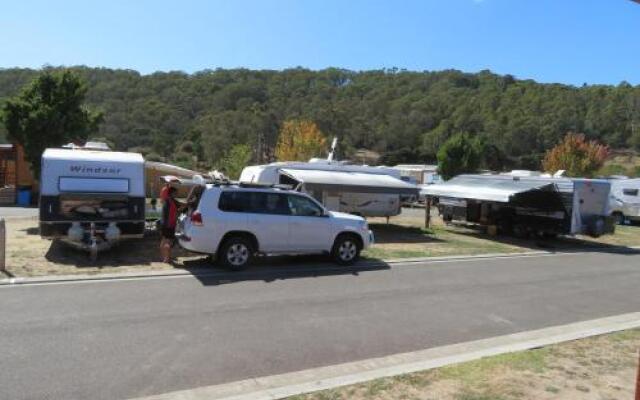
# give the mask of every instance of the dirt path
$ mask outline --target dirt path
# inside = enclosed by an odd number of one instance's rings
[[[105,272],[126,272],[143,270],[167,270],[175,267],[161,262],[158,252],[159,238],[154,233],[143,239],[124,241],[108,251],[101,254],[95,263],[90,261],[87,253],[73,249],[60,243],[42,239],[39,235],[36,218],[10,218],[6,220],[7,234],[7,269],[12,276],[30,276],[80,274],[89,274]],[[176,247],[175,253],[178,257],[177,267],[182,267],[185,260],[192,259]]]

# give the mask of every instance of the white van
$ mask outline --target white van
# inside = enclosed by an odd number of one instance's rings
[[[626,221],[636,222],[640,222],[640,178],[634,179],[610,179],[611,189],[609,205],[612,217],[614,216],[618,224],[622,224]]]

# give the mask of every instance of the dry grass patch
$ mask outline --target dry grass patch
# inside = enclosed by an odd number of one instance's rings
[[[446,225],[433,211],[431,229],[424,228],[424,210],[405,210],[400,216],[392,218],[389,224],[382,218],[369,218],[370,227],[375,233],[376,245],[363,253],[367,257],[385,259],[463,255],[476,255],[494,253],[512,253],[545,250],[581,250],[602,248],[603,251],[623,251],[625,247],[640,246],[640,226],[617,226],[615,234],[594,238],[583,236],[572,238],[561,238],[549,240],[521,239],[505,236],[491,236],[476,227],[456,225]]]
[[[475,361],[422,372],[375,380],[370,382],[289,398],[297,400],[401,400],[426,399],[441,400],[487,400],[552,399],[571,400],[598,399],[607,400],[633,398],[640,339],[640,330],[630,330],[623,332],[559,344],[539,349],[490,357]]]
[[[7,271],[9,276],[32,276],[78,274],[94,274],[106,272],[131,272],[143,270],[171,270],[174,266],[160,262],[158,247],[160,238],[153,234],[143,239],[124,241],[108,251],[100,253],[96,262],[91,262],[86,252],[79,251],[59,243],[43,239],[39,235],[37,218],[10,218],[6,220],[7,234]],[[176,248],[174,252],[177,257],[177,267],[183,267],[184,261],[192,258],[186,253]]]

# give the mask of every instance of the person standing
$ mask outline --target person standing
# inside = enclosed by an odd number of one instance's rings
[[[175,198],[176,192],[176,188],[168,186],[166,194],[163,204],[161,222],[161,231],[160,254],[163,262],[168,263],[172,263],[171,254],[171,248],[173,247],[175,240],[175,232],[180,205]]]

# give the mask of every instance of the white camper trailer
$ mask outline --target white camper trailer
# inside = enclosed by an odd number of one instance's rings
[[[406,195],[410,196],[419,194],[417,186],[400,180],[400,171],[389,168],[353,165],[328,159],[313,159],[309,162],[283,162],[264,165],[246,167],[241,173],[240,181],[247,183],[278,184],[289,184],[310,194],[330,210],[355,214],[367,217],[388,217],[398,215],[401,211],[401,204],[400,197]]]
[[[41,236],[53,239],[61,239],[77,247],[90,251],[93,257],[99,250],[106,249],[122,238],[143,237],[145,225],[145,183],[144,160],[141,154],[120,152],[71,149],[56,149],[50,148],[43,153],[42,160],[40,200],[40,228]]]
[[[628,220],[632,222],[640,222],[640,178],[636,179],[612,179],[608,181],[611,183],[611,191],[609,203],[611,214],[619,225]]]
[[[290,185],[299,190],[306,192],[322,203],[329,210],[354,214],[366,217],[388,217],[400,214],[401,210],[401,197],[406,196],[417,196],[420,192],[416,185],[403,181],[399,170],[385,167],[374,167],[363,165],[354,165],[347,162],[334,160],[338,138],[334,138],[327,159],[314,158],[307,162],[283,162],[264,165],[246,167],[241,173],[240,182],[247,183],[274,184],[281,184]]]

